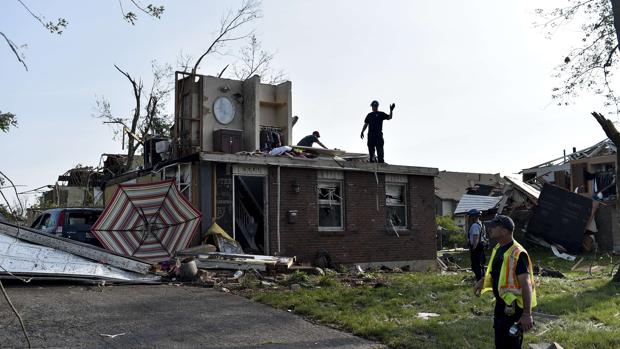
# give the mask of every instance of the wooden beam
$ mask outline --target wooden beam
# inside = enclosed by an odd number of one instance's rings
[[[277,108],[278,107],[283,107],[287,105],[287,103],[285,102],[276,102],[264,101],[260,101],[259,104],[260,106],[271,107]]]

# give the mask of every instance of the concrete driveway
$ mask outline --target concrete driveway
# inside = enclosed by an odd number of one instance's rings
[[[109,286],[101,288],[96,286],[33,284],[13,284],[6,286],[7,292],[23,318],[33,347],[58,348],[349,348],[382,348],[378,344],[326,327],[313,324],[293,314],[282,311],[233,295],[210,289],[193,287],[164,285],[150,286]],[[25,347],[26,343],[17,320],[4,298],[0,296],[0,347]],[[101,334],[119,335],[113,338]]]

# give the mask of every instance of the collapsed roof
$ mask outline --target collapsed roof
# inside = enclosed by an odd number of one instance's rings
[[[617,150],[616,146],[611,140],[607,138],[591,146],[581,150],[556,158],[535,166],[528,168],[522,170],[521,173],[526,172],[529,170],[548,167],[553,166],[557,166],[567,164],[574,160],[586,158],[590,158],[599,156],[610,155],[616,154]]]

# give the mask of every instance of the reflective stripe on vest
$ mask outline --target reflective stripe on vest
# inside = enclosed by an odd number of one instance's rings
[[[525,250],[521,245],[514,241],[512,246],[504,253],[500,273],[500,280],[498,280],[498,290],[499,296],[503,299],[505,303],[510,304],[516,300],[519,307],[523,308],[522,290],[516,272],[516,268],[519,256]],[[491,271],[494,258],[496,253],[500,246],[498,243],[493,249],[485,275],[483,283],[483,288],[481,293],[492,291],[493,281],[491,277]],[[528,266],[532,291],[531,298],[531,308],[535,307],[537,303],[536,298],[535,282],[534,281],[532,264],[528,254]]]

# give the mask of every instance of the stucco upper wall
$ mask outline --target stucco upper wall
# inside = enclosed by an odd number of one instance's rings
[[[202,145],[202,150],[206,149],[209,151],[213,151],[213,131],[220,129],[227,129],[244,130],[243,119],[244,106],[243,99],[239,97],[243,95],[243,82],[237,80],[225,79],[209,76],[203,77],[203,89],[202,108],[203,112],[202,119],[203,136]],[[226,125],[219,123],[216,119],[213,110],[213,106],[216,99],[223,96],[227,97],[231,100],[235,109],[235,116],[232,122]]]
[[[202,109],[202,151],[213,151],[213,131],[220,129],[243,130],[244,150],[252,151],[260,148],[259,134],[261,126],[269,126],[281,129],[287,144],[291,144],[291,119],[292,115],[291,86],[290,82],[274,85],[260,83],[260,77],[255,76],[243,81],[219,78],[205,75],[202,79],[202,97],[200,102]],[[213,109],[214,103],[220,97],[226,97],[231,100],[235,109],[235,115],[233,121],[228,124],[221,124],[216,120]]]

